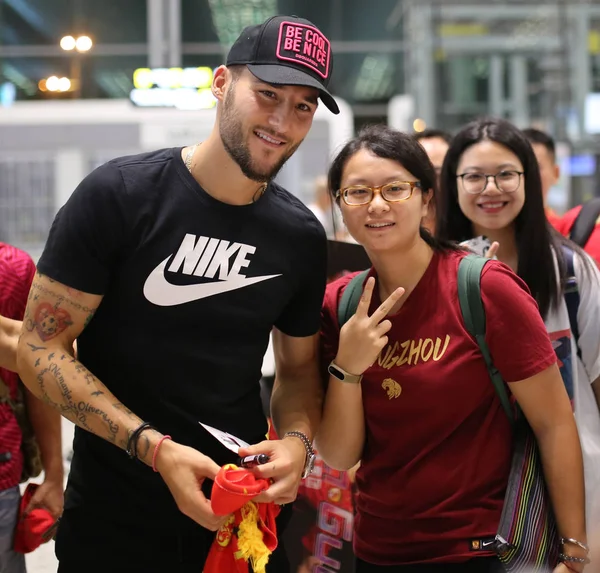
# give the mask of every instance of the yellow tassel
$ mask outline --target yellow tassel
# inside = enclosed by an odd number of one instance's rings
[[[247,502],[241,509],[242,520],[238,527],[238,550],[234,556],[238,559],[242,558],[251,562],[253,569],[255,573],[265,573],[265,569],[271,553],[263,541],[263,534],[258,525],[258,508],[256,504],[252,502]]]

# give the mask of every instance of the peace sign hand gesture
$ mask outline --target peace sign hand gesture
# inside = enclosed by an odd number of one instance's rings
[[[368,312],[376,280],[371,276],[367,281],[355,313],[340,330],[340,338],[337,356],[333,362],[350,374],[361,375],[374,363],[377,357],[388,341],[387,333],[393,324],[385,318],[406,290],[401,287],[397,289],[369,316]]]

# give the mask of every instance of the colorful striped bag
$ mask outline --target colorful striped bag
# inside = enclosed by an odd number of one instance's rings
[[[496,550],[500,560],[508,572],[525,571],[552,571],[558,562],[559,548],[559,537],[549,497],[546,488],[540,456],[535,437],[527,421],[517,405],[513,407],[509,398],[506,386],[498,370],[494,367],[489,349],[485,340],[485,312],[481,298],[480,287],[481,273],[488,259],[474,255],[469,255],[460,261],[458,276],[458,292],[463,319],[468,330],[476,340],[484,357],[491,379],[504,410],[511,421],[513,432],[513,456],[504,505],[496,539]]]

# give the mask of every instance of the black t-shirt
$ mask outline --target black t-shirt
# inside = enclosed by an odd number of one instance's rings
[[[261,407],[259,383],[262,361],[273,325],[289,336],[304,337],[318,332],[326,269],[326,238],[320,223],[298,199],[272,182],[257,203],[236,207],[215,200],[199,186],[182,162],[180,147],[112,160],[85,178],[56,217],[38,267],[41,273],[75,289],[104,296],[97,312],[78,340],[79,359],[133,412],[179,442],[197,448],[220,464],[236,459],[199,425],[199,421],[232,433],[252,443],[263,439],[268,428]],[[128,515],[168,529],[181,517],[164,483],[149,467],[131,460],[118,447],[77,428],[65,508],[81,506]]]

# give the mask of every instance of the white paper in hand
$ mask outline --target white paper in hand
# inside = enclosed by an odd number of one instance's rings
[[[228,433],[202,423],[199,424],[215,437],[220,443],[226,447],[231,451],[237,454],[240,447],[247,447],[250,445],[248,443],[241,439]]]

